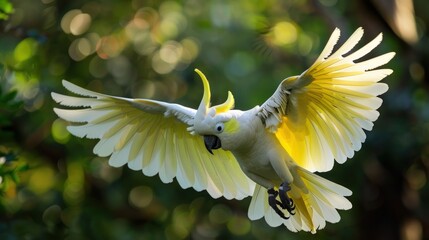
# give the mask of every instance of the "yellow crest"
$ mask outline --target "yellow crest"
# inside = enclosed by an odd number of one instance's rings
[[[208,111],[210,107],[210,100],[211,96],[210,87],[209,83],[206,77],[200,70],[196,69],[195,70],[200,77],[202,81],[204,89],[204,94],[197,112],[203,116],[205,116]],[[227,99],[223,104],[217,105],[213,107],[215,110],[216,114],[226,112],[230,110],[234,107],[235,101],[233,96],[231,92],[228,91],[228,97]]]

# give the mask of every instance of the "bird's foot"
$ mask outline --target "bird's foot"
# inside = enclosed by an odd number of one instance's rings
[[[284,182],[280,185],[279,190],[279,196],[282,204],[282,208],[287,210],[291,215],[294,215],[295,213],[295,206],[293,201],[287,194],[287,192],[291,190],[291,189],[288,183]]]
[[[288,183],[282,183],[279,188],[279,191],[277,191],[273,188],[267,190],[269,195],[268,200],[269,204],[278,215],[284,219],[289,219],[285,215],[281,209],[286,209],[290,215],[294,215],[295,213],[295,206],[292,199],[288,197],[287,193],[290,189],[290,187]],[[280,199],[280,201],[276,199],[277,197],[278,195]]]
[[[284,219],[288,219],[290,217],[286,217],[282,211],[281,209],[280,211],[279,205],[283,210],[283,204],[275,198],[278,196],[279,192],[277,191],[273,188],[269,189],[268,190],[268,200],[269,204],[274,211],[281,217]]]

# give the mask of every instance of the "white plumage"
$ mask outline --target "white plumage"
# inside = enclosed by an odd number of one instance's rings
[[[332,53],[341,33],[337,28],[330,37],[326,46],[313,65],[300,75],[286,78],[266,102],[247,111],[233,110],[234,98],[230,92],[226,103],[210,107],[210,88],[207,80],[201,72],[196,70],[201,77],[204,87],[204,96],[197,110],[179,105],[146,99],[132,99],[110,96],[84,89],[64,80],[64,88],[82,97],[75,97],[52,93],[52,99],[67,108],[53,110],[63,119],[76,123],[67,128],[74,136],[100,139],[94,148],[94,153],[103,157],[109,157],[109,164],[115,168],[125,165],[134,170],[141,170],[147,177],[158,174],[163,183],[170,183],[175,177],[182,188],[193,188],[198,191],[206,190],[213,198],[241,199],[253,195],[247,214],[251,220],[263,218],[272,227],[284,225],[291,231],[314,231],[324,228],[327,222],[336,223],[341,219],[337,209],[346,210],[353,206],[345,197],[351,195],[351,191],[337,184],[318,176],[313,172],[330,171],[335,162],[343,163],[361,148],[366,136],[364,130],[370,131],[379,115],[377,109],[383,104],[379,96],[388,90],[387,84],[378,82],[393,72],[389,69],[372,70],[393,59],[394,53],[389,53],[363,61],[356,62],[376,47],[382,40],[381,34],[360,49],[352,51],[363,36],[363,31],[360,27],[342,46]],[[294,205],[296,210],[286,209]],[[284,197],[294,202],[285,202]]]

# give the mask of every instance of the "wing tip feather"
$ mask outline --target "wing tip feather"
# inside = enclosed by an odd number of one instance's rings
[[[53,110],[58,117],[62,118],[61,113],[61,111],[64,109],[57,108],[53,108]]]
[[[61,100],[59,99],[61,95],[62,94],[54,93],[56,92],[51,92],[51,98],[57,103],[61,104]]]

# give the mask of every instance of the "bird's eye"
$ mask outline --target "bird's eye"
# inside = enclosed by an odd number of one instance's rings
[[[215,127],[216,131],[219,133],[223,132],[224,128],[224,125],[221,121],[220,123],[217,123]]]

